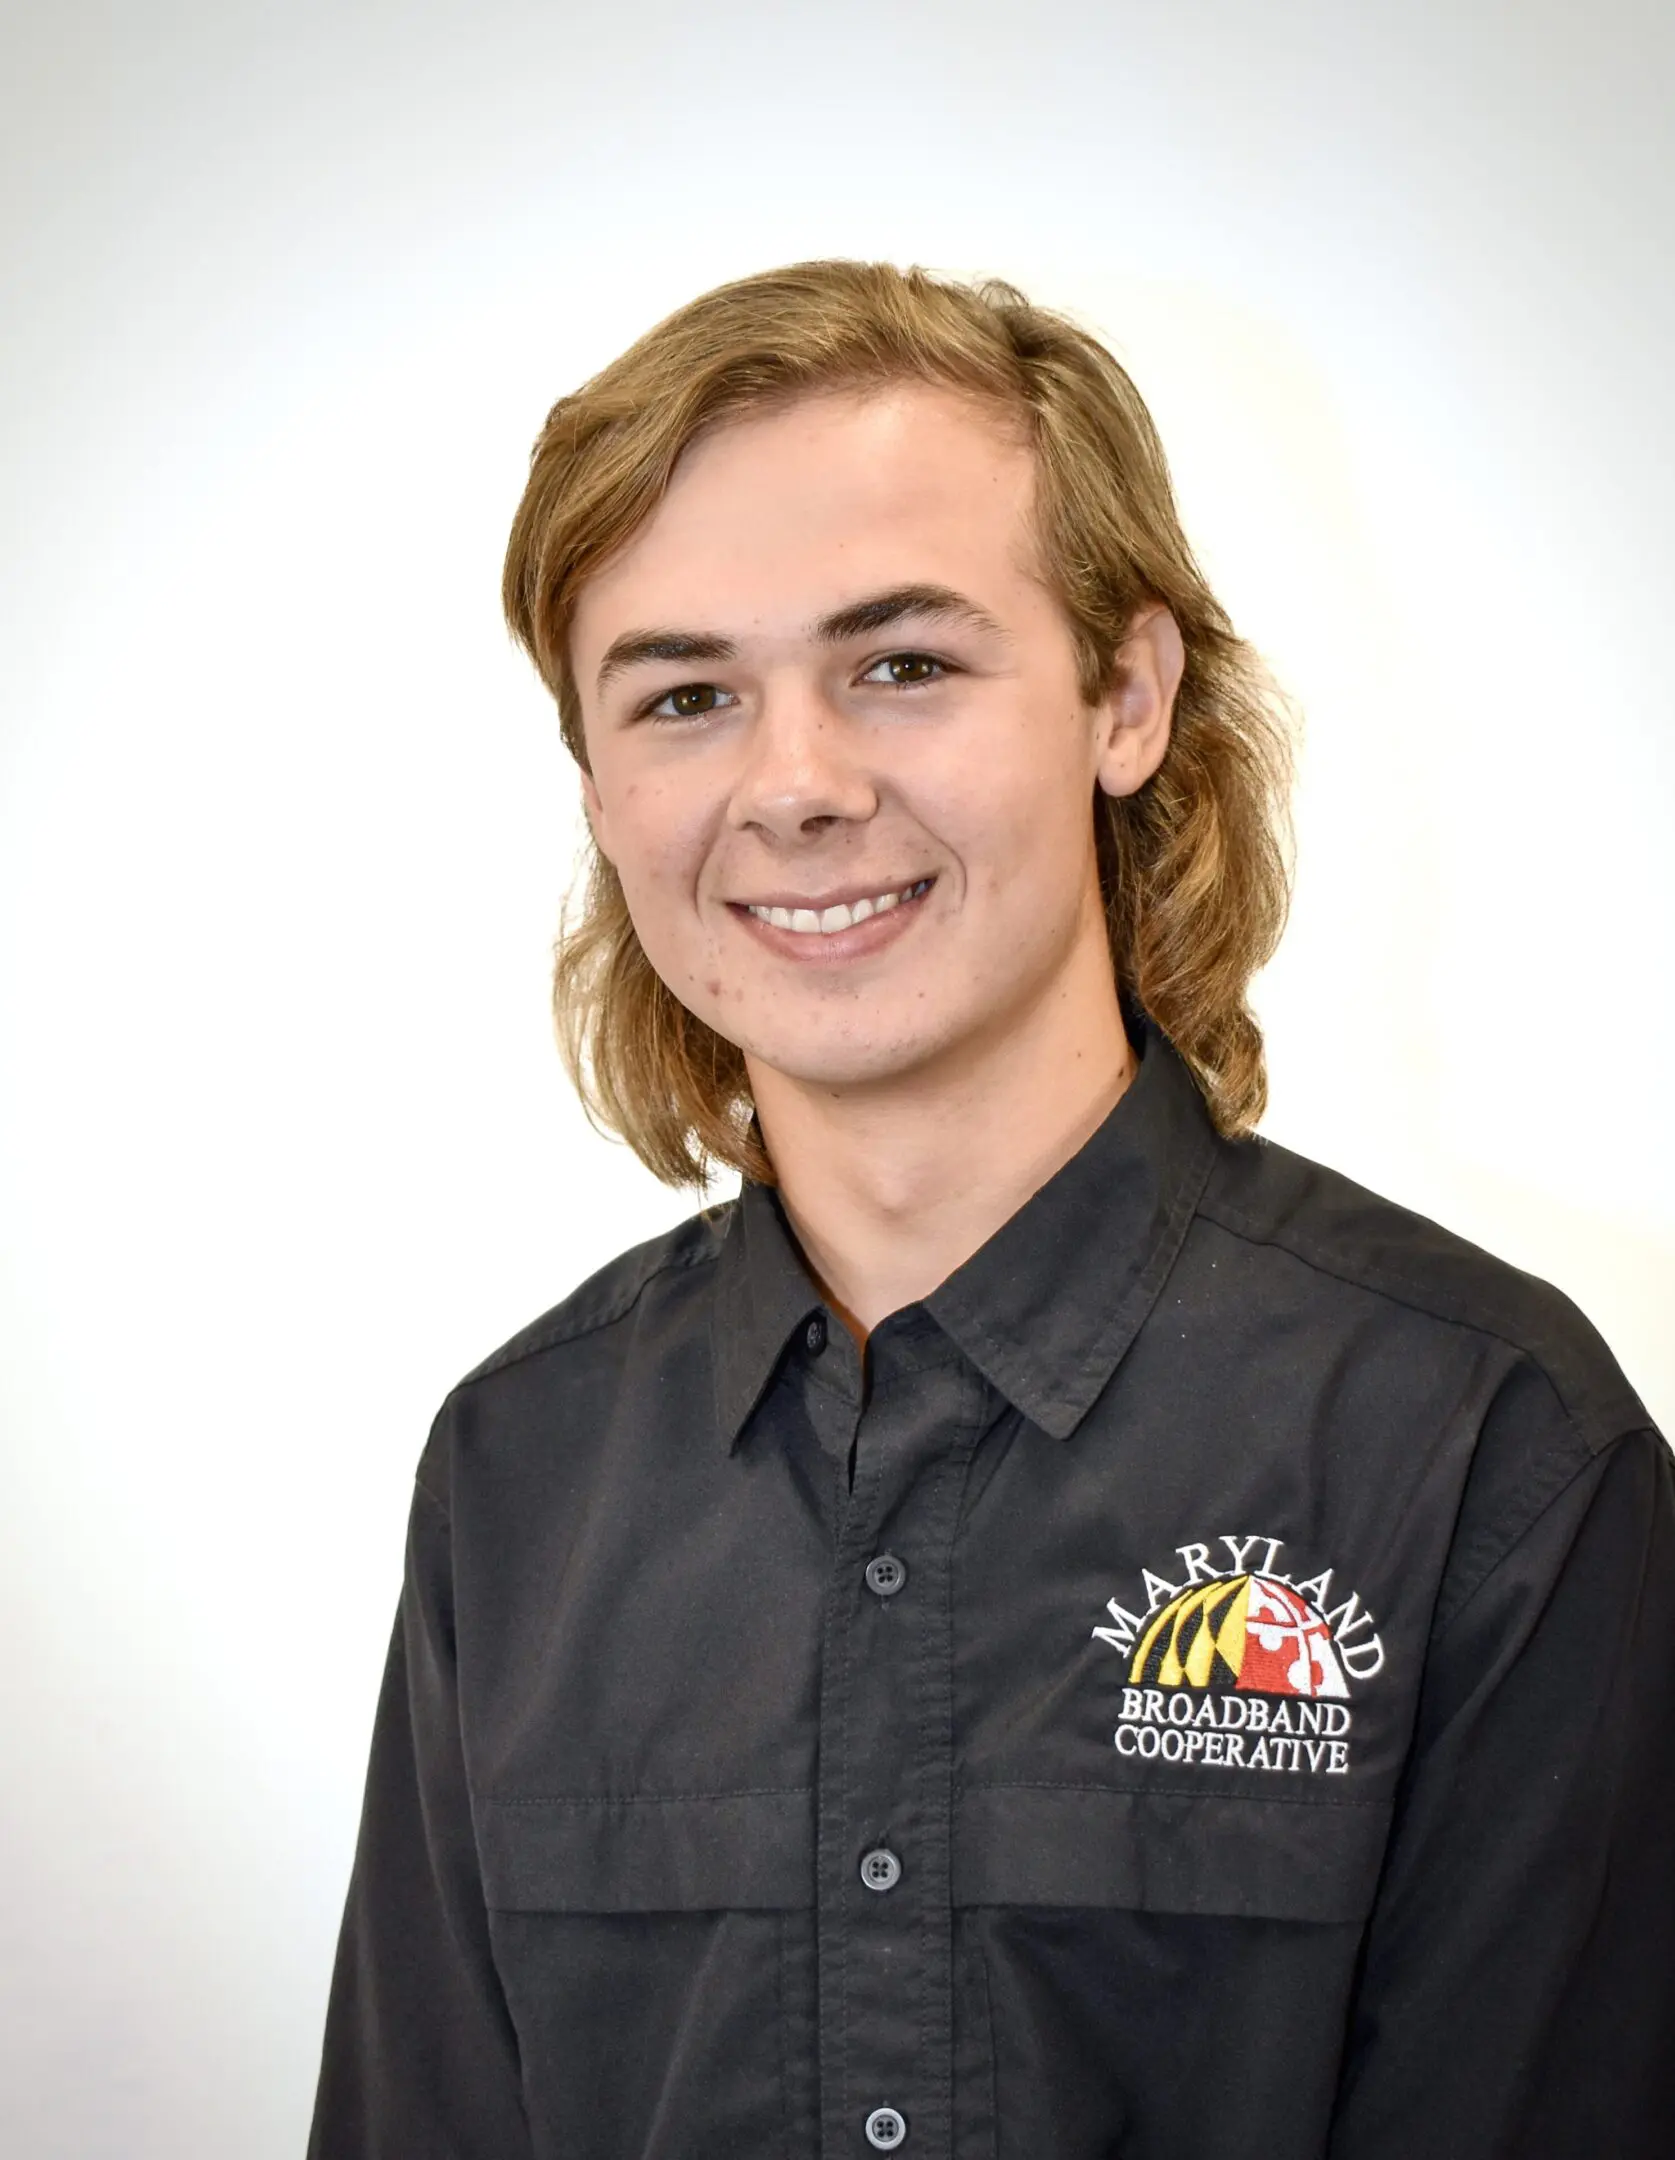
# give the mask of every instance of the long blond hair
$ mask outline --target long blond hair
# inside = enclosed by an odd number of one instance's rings
[[[1100,699],[1136,608],[1160,600],[1180,624],[1186,658],[1168,748],[1158,772],[1133,796],[1094,795],[1096,851],[1115,976],[1182,1053],[1221,1132],[1248,1131],[1267,1098],[1262,1034],[1246,1002],[1250,979],[1276,947],[1287,909],[1290,752],[1284,699],[1211,592],[1181,528],[1164,454],[1149,412],[1126,371],[1090,333],[999,280],[964,283],[883,263],[820,259],[725,283],[681,307],[552,409],[533,451],[529,479],[513,523],[502,582],[506,619],[556,699],[564,742],[585,771],[588,762],[567,634],[578,591],[654,512],[682,452],[707,430],[809,394],[913,379],[966,392],[1018,422],[1036,455],[1035,532],[1044,573],[1068,615],[1084,700]],[[756,1129],[744,1054],[679,1002],[646,960],[613,866],[593,847],[582,892],[554,945],[553,1010],[564,1061],[594,1123],[621,1136],[665,1183],[703,1186],[721,1165],[770,1184],[775,1176]]]

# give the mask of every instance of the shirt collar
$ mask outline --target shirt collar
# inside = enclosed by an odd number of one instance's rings
[[[1034,1423],[1056,1438],[1068,1438],[1101,1392],[1143,1323],[1179,1251],[1214,1159],[1217,1141],[1203,1098],[1179,1054],[1147,1017],[1138,1018],[1139,1071],[1111,1112],[1076,1154],[921,1304],[991,1383]],[[722,1444],[731,1450],[766,1387],[789,1338],[823,1302],[772,1188],[746,1180],[732,1210],[719,1260],[712,1316],[716,1409]]]

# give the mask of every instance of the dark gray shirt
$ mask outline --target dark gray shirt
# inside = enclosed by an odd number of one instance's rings
[[[1675,2145],[1675,1511],[1669,1453],[1593,1329],[1556,1291],[1273,1144],[1219,1139],[1177,1054],[1148,1026],[1138,1079],[1086,1146],[929,1297],[884,1319],[861,1352],[822,1303],[771,1189],[759,1186],[619,1258],[458,1383],[419,1461],[406,1564],[325,2032],[312,2160],[727,2160],[900,2151],[929,2160],[1653,2160]]]

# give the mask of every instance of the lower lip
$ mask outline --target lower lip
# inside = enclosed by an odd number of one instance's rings
[[[734,913],[771,951],[804,964],[835,965],[870,957],[886,948],[905,933],[935,889],[935,880],[913,900],[904,901],[849,928],[828,933],[792,931],[770,923],[738,904],[731,904]]]

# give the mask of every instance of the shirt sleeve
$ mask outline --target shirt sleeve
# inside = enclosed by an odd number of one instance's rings
[[[533,2150],[523,2106],[517,2041],[493,1962],[460,1741],[447,1514],[423,1484],[417,1484],[410,1514],[403,1587],[374,1724],[363,1810],[328,2005],[308,2160],[515,2160]]]
[[[1414,1743],[1352,2005],[1331,2148],[1332,2160],[1603,2160],[1664,2160],[1675,2147],[1675,1846],[1675,1481],[1668,1447],[1652,1430],[1622,1435],[1571,1477],[1444,1622],[1432,1646]]]

